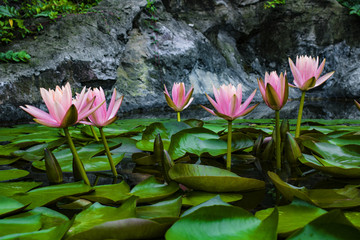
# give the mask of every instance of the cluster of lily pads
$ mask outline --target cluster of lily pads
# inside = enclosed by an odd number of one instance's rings
[[[215,100],[206,95],[215,109],[203,108],[211,113],[228,121],[226,125],[222,120],[203,121],[195,119],[181,121],[180,114],[192,101],[193,87],[186,93],[184,83],[174,84],[171,97],[165,86],[164,96],[167,102],[178,114],[177,120],[161,119],[116,120],[116,114],[123,98],[116,99],[116,89],[107,107],[103,89],[85,89],[73,99],[69,85],[51,90],[40,89],[42,96],[48,108],[49,113],[28,105],[22,108],[35,117],[35,121],[43,125],[26,124],[0,129],[0,239],[169,239],[338,239],[357,239],[360,235],[360,147],[360,120],[304,120],[300,127],[305,91],[320,84],[330,77],[332,73],[320,77],[325,61],[318,68],[318,59],[306,57],[297,58],[296,65],[289,60],[294,77],[294,85],[303,91],[298,120],[284,120],[280,126],[279,111],[286,103],[288,96],[288,84],[286,74],[265,73],[265,81],[258,79],[261,94],[267,105],[275,110],[275,127],[273,120],[246,120],[237,118],[250,112],[257,106],[248,107],[256,91],[242,104],[241,84],[236,88],[231,85],[214,88]]]

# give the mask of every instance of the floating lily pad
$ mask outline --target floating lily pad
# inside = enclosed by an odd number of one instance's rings
[[[310,166],[333,175],[341,177],[360,177],[360,150],[358,146],[354,145],[349,145],[340,147],[336,145],[325,142],[319,142],[305,141],[301,144],[310,149],[320,155],[322,156],[313,155],[317,159],[312,158],[308,155],[304,155],[304,159],[300,159],[303,163]]]
[[[138,184],[132,189],[130,193],[134,195],[139,197],[138,202],[148,202],[157,201],[161,199],[165,198],[176,192],[179,188],[178,184],[174,182],[170,182],[169,184],[162,184],[156,181],[155,177],[153,176],[152,176]]]
[[[126,182],[122,181],[121,183],[109,185],[105,185],[95,186],[94,189],[95,191],[91,192],[90,194],[81,196],[81,198],[82,198],[95,202],[99,202],[105,204],[111,204],[118,202],[122,202],[131,197],[131,194],[129,194],[130,190],[130,188]]]
[[[66,239],[100,239],[95,237],[97,232],[93,228],[104,223],[127,218],[135,217],[136,199],[137,198],[133,197],[124,202],[119,208],[104,206],[99,203],[95,203],[88,208],[77,215],[73,224],[66,235]]]
[[[15,169],[9,169],[7,170],[0,170],[0,181],[6,181],[15,179],[23,177],[28,175],[29,173],[29,172],[25,170]]]
[[[289,237],[288,240],[300,240],[307,239],[320,240],[324,239],[339,240],[351,240],[358,239],[360,235],[360,231],[352,225],[349,221],[343,214],[340,210],[333,210],[317,218],[304,227],[303,229],[299,230]]]
[[[0,157],[0,165],[8,165],[13,163],[20,159],[19,157],[15,158],[11,157]]]
[[[288,236],[293,232],[303,227],[310,222],[323,214],[327,213],[327,211],[317,207],[304,201],[298,199],[294,199],[290,205],[282,206],[278,207],[279,215],[279,219],[277,232],[282,236]],[[262,220],[266,218],[273,212],[274,208],[270,208],[256,212],[255,216]]]
[[[32,189],[41,185],[43,183],[39,182],[2,182],[4,183],[0,183],[0,193],[5,196],[10,197],[15,194],[20,193],[24,193]]]
[[[34,209],[32,208],[43,206],[50,203],[55,202],[63,197],[68,196],[79,194],[83,194],[88,192],[92,190],[92,188],[82,182],[77,182],[71,183],[62,184],[51,186],[39,188],[32,190],[24,194],[18,194],[11,196],[16,200],[24,204],[30,204],[26,209]]]
[[[263,181],[255,179],[241,177],[229,171],[222,169],[210,166],[197,165],[189,164],[174,164],[176,165],[169,170],[169,175],[171,179],[188,187],[192,189],[203,191],[212,192],[233,192],[248,191],[252,190],[261,189],[265,187],[265,183]]]
[[[0,229],[1,229],[0,233],[0,237],[12,234],[21,233],[32,232],[36,231],[40,229],[42,224],[41,221],[41,214],[36,214],[38,215],[28,216],[20,218],[0,219]]]
[[[360,230],[360,212],[355,212],[355,211],[353,212],[344,212],[345,217],[356,227]]]
[[[191,214],[199,209],[204,207],[215,206],[232,206],[226,202],[225,202],[221,199],[219,194],[217,194],[217,195],[209,200],[206,201],[187,210],[182,213],[181,217],[184,217]]]
[[[11,198],[5,197],[7,196],[0,195],[0,217],[10,214],[23,209],[27,207],[26,206],[19,202]]]
[[[175,218],[179,217],[180,212],[182,204],[182,200],[181,197],[179,197],[174,199],[160,202],[157,203],[152,205],[144,206],[137,207],[136,212],[137,217],[140,218],[150,219],[163,218]]]
[[[353,207],[360,206],[360,191],[356,186],[352,185],[348,185],[341,189],[307,189],[304,187],[296,187],[285,182],[281,180],[279,176],[272,172],[268,172],[269,177],[276,187],[282,194],[285,198],[291,201],[296,197],[319,207],[324,208],[349,208]]]
[[[353,133],[344,132],[347,133],[349,133],[348,134],[340,136],[341,137],[334,138],[328,141],[331,143],[341,147],[341,146],[350,145],[360,145],[360,136],[359,132]]]
[[[167,232],[165,236],[167,240],[206,240],[210,239],[214,240],[243,239],[259,239],[276,240],[277,236],[276,232],[278,217],[278,213],[276,209],[266,220],[262,221],[252,215],[252,214],[241,208],[232,206],[216,205],[211,206],[205,206],[198,209],[190,214],[179,219]]]
[[[79,157],[83,163],[84,167],[87,172],[96,171],[103,171],[110,170],[110,166],[106,155],[96,156],[104,151],[104,146],[100,143],[93,143],[77,149]],[[73,160],[73,156],[70,149],[64,149],[57,152],[53,152],[53,153],[58,161],[63,172],[72,172],[73,164],[72,165]],[[45,161],[33,161],[33,166],[37,168],[42,170],[46,170],[45,165]],[[114,164],[116,165],[124,158],[124,152],[113,156],[112,155]],[[109,144],[110,149],[113,145]]]
[[[186,206],[195,206],[207,201],[213,198],[218,195],[220,196],[221,200],[222,200],[229,203],[231,202],[235,202],[241,200],[243,197],[243,195],[238,193],[224,193],[218,194],[220,193],[215,193],[196,191],[192,191],[190,192],[185,194],[182,201],[182,204]]]
[[[13,154],[12,153],[20,149],[20,147],[13,144],[8,144],[6,145],[0,145],[0,157],[9,157]]]

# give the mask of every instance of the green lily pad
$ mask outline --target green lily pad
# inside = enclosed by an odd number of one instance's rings
[[[13,144],[9,144],[5,145],[0,145],[0,156],[3,157],[9,157],[13,154],[12,153],[20,149],[20,147]]]
[[[44,158],[44,148],[53,149],[60,146],[61,145],[65,142],[65,138],[62,138],[57,140],[45,143],[35,145],[25,150],[19,150],[14,152],[13,154],[16,156],[18,156],[25,160],[30,161],[36,161],[40,160]]]
[[[349,221],[343,214],[340,210],[333,210],[317,218],[304,227],[303,229],[299,230],[289,237],[288,240],[298,240],[307,239],[320,240],[324,239],[339,240],[351,240],[358,239],[360,235],[360,231],[352,225]]]
[[[42,224],[41,221],[41,216],[42,215],[38,214],[36,215],[28,216],[20,218],[2,219],[0,219],[0,229],[1,229],[0,233],[0,237],[6,236],[7,235],[19,233],[32,232],[36,231],[40,229]]]
[[[344,212],[345,217],[356,227],[360,230],[360,212]]]
[[[221,199],[219,194],[217,194],[217,195],[209,200],[206,201],[187,210],[182,213],[181,217],[184,217],[191,214],[199,209],[204,207],[215,206],[232,206],[226,202],[225,202]]]
[[[83,198],[94,202],[98,202],[104,204],[113,204],[118,202],[122,202],[131,197],[131,194],[129,194],[130,190],[130,188],[126,182],[122,181],[121,183],[109,185],[105,185],[95,186],[94,189],[95,191],[91,192],[90,194],[81,196],[81,198]]]
[[[326,160],[314,155],[303,154],[303,157],[300,157],[299,160],[302,163],[308,166],[337,177],[346,178],[359,178],[360,176],[360,167],[346,165],[336,162]]]
[[[20,159],[19,157],[15,158],[11,157],[0,157],[0,166],[3,165],[8,165],[13,163],[19,160]]]
[[[179,219],[167,232],[165,236],[167,240],[206,240],[210,239],[215,240],[225,239],[223,240],[234,239],[259,239],[276,240],[277,236],[276,232],[278,217],[278,213],[276,209],[266,220],[262,221],[252,215],[252,214],[241,208],[232,206],[215,205],[213,206],[205,206],[198,209],[190,214]]]
[[[104,223],[127,218],[135,217],[136,199],[137,198],[133,197],[124,202],[119,208],[104,206],[99,203],[95,203],[88,208],[77,215],[73,224],[66,235],[66,239],[98,239],[100,238],[95,238],[93,234],[97,235],[93,228]]]
[[[277,232],[282,236],[288,236],[293,232],[304,227],[307,224],[318,217],[326,213],[327,211],[317,207],[304,201],[298,199],[294,199],[290,205],[282,206],[278,207],[279,215],[279,219]],[[261,220],[266,218],[273,212],[274,208],[270,208],[256,212],[255,216]]]
[[[15,194],[20,193],[24,193],[32,189],[41,185],[43,183],[39,182],[2,182],[4,183],[0,183],[0,193],[5,196],[10,197]]]
[[[144,206],[137,207],[136,212],[137,217],[140,218],[148,219],[165,218],[175,218],[179,217],[180,212],[182,204],[181,196],[177,198],[173,199],[156,203],[152,205]]]
[[[168,152],[171,158],[175,160],[183,156],[187,153],[191,153],[200,156],[205,153],[215,156],[223,155],[227,153],[227,144],[226,140],[222,140],[216,133],[208,129],[204,128],[192,128],[183,130],[177,133],[172,136],[171,141]],[[252,140],[244,134],[238,134],[234,136],[232,144],[232,151],[234,151],[252,146],[253,144]]]
[[[272,172],[268,172],[269,177],[276,187],[282,194],[285,198],[291,201],[296,197],[317,206],[321,208],[349,208],[353,207],[360,206],[360,191],[357,187],[359,186],[348,185],[341,189],[307,189],[304,187],[296,187],[285,182],[281,180],[279,176]]]
[[[188,187],[195,190],[211,192],[233,192],[248,191],[252,190],[261,189],[265,187],[265,183],[263,181],[255,179],[241,177],[229,171],[222,169],[210,166],[197,165],[189,164],[174,164],[176,165],[169,170],[169,175],[171,179]]]
[[[341,146],[350,145],[360,145],[360,136],[359,132],[355,132],[357,133],[352,133],[340,136],[341,137],[334,138],[328,141],[331,143],[341,147]],[[346,131],[345,133],[347,133]]]
[[[24,204],[30,204],[26,209],[31,209],[45,205],[56,201],[64,197],[79,194],[83,194],[88,192],[92,190],[92,188],[82,182],[76,182],[74,183],[70,183],[62,184],[51,186],[39,188],[32,190],[24,194],[18,194],[11,196],[16,200]]]
[[[54,128],[47,128],[47,130],[43,130],[36,132],[23,135],[21,135],[13,139],[12,138],[12,143],[18,145],[23,146],[21,147],[32,145],[37,143],[41,143],[54,141],[59,139],[61,136],[58,129]]]
[[[0,195],[0,217],[10,214],[23,209],[27,207],[26,206],[19,202],[11,198],[5,197],[7,196]]]
[[[317,159],[312,158],[308,155],[304,155],[304,159],[300,159],[303,163],[310,166],[333,175],[340,177],[360,177],[360,151],[358,146],[354,145],[349,145],[340,147],[336,145],[326,142],[319,142],[305,141],[301,144],[310,149],[320,155],[322,156],[313,155]]]
[[[156,181],[155,177],[153,176],[152,176],[138,184],[131,190],[130,194],[134,195],[139,197],[138,201],[139,203],[148,202],[158,201],[159,200],[167,197],[179,190],[179,186],[175,182],[171,182],[168,184],[162,184]]]
[[[155,221],[147,219],[133,218],[127,218],[121,220],[109,221],[99,225],[94,226],[93,228],[85,232],[81,233],[81,239],[93,240],[100,239],[115,239],[119,240],[138,239],[157,239],[163,237],[165,233],[172,223],[159,223]],[[65,238],[65,240],[76,239],[80,239],[78,238]]]
[[[205,202],[213,198],[218,195],[220,196],[221,200],[228,203],[233,202],[240,201],[243,197],[243,195],[238,193],[224,193],[218,194],[220,193],[215,193],[196,191],[192,191],[190,192],[185,194],[183,198],[182,203],[184,206],[195,206]]]
[[[93,143],[83,147],[77,148],[77,150],[79,157],[83,163],[84,167],[87,172],[98,171],[103,171],[110,170],[110,166],[106,155],[99,156],[96,156],[104,151],[104,146],[100,143]],[[73,156],[70,149],[64,149],[57,152],[53,152],[53,153],[58,161],[63,172],[72,172],[73,164],[72,165],[73,160]],[[124,158],[124,153],[120,153],[112,156],[115,166]],[[45,165],[45,161],[35,161],[32,165],[36,168],[43,170],[46,170]],[[110,145],[110,141],[109,144],[110,149],[114,145]]]
[[[15,169],[10,169],[6,170],[0,170],[0,181],[6,181],[20,178],[28,175],[29,173],[29,172],[25,170]]]

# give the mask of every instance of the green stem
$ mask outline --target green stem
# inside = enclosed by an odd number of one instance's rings
[[[227,148],[227,155],[226,166],[227,170],[231,170],[231,151],[232,135],[232,121],[228,121],[228,131]]]
[[[90,125],[90,128],[92,133],[94,137],[97,142],[99,141],[99,139],[95,131],[94,126]]]
[[[280,125],[280,115],[279,110],[275,110],[275,117],[276,123],[275,127],[276,133],[276,167],[279,172],[280,172],[281,168],[281,142]]]
[[[83,179],[85,184],[90,185],[90,183],[86,173],[83,165],[78,155],[74,144],[71,138],[69,131],[67,127],[65,127],[64,130],[66,138],[67,138],[68,144],[72,153],[73,157],[73,161],[74,161],[78,169],[82,179]]]
[[[180,112],[177,112],[177,121],[180,122],[181,120],[180,116]]]
[[[305,93],[307,92],[303,91],[302,92],[300,103],[298,114],[297,122],[296,126],[295,137],[296,138],[300,136],[300,131],[302,116],[303,109],[305,97]]]
[[[107,141],[105,137],[105,135],[103,131],[103,129],[101,126],[99,129],[102,140],[105,150],[106,154],[108,158],[111,169],[112,172],[115,177],[118,175],[112,158]]]

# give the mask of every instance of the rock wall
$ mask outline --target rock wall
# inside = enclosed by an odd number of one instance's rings
[[[307,98],[354,98],[360,96],[359,80],[360,76],[360,17],[348,14],[348,10],[339,5],[336,0],[287,0],[285,5],[272,9],[263,9],[264,0],[158,0],[156,4],[158,21],[156,34],[157,44],[152,44],[153,30],[149,27],[150,15],[146,10],[146,0],[104,0],[96,7],[97,13],[77,15],[69,15],[46,26],[40,35],[16,42],[9,46],[1,47],[0,51],[15,50],[26,50],[32,57],[30,64],[0,64],[0,122],[13,122],[17,120],[30,120],[29,116],[17,107],[21,105],[30,104],[44,108],[39,92],[39,87],[50,88],[70,82],[76,91],[84,86],[91,87],[101,86],[109,93],[115,86],[119,93],[125,95],[120,115],[133,111],[141,112],[152,108],[169,111],[162,93],[164,84],[170,88],[173,82],[184,81],[187,86],[194,85],[194,104],[207,103],[204,92],[212,93],[212,84],[218,86],[223,83],[243,84],[244,96],[248,96],[257,86],[256,78],[264,76],[265,71],[287,71],[291,83],[292,79],[287,61],[288,57],[295,59],[296,55],[306,55],[318,56],[327,60],[324,72],[335,70],[334,76],[320,87],[308,92]],[[301,94],[295,89],[291,89],[290,98],[298,98]],[[260,93],[254,99],[262,102]],[[295,111],[291,106],[283,111]],[[253,114],[253,119],[264,115]],[[356,111],[354,106],[348,111]]]

